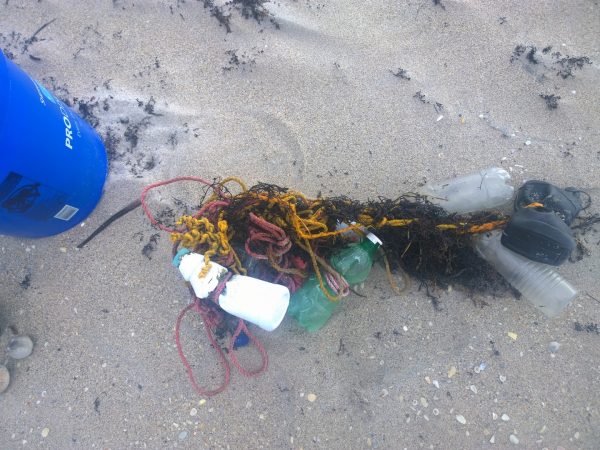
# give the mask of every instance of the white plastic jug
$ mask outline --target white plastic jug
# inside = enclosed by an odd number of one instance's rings
[[[233,275],[226,284],[218,299],[219,306],[228,313],[254,324],[267,331],[272,331],[278,327],[282,321],[289,305],[290,293],[287,287],[242,275]],[[174,261],[185,281],[190,282],[195,293],[198,298],[207,298],[218,285],[220,279],[228,269],[212,261],[211,266],[206,276],[198,277],[205,265],[204,256],[198,253],[180,252],[176,257]]]

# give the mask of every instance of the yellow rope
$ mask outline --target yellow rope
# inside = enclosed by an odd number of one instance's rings
[[[239,259],[233,250],[229,242],[228,231],[228,223],[224,220],[219,220],[217,224],[217,231],[211,222],[206,218],[195,218],[191,216],[183,216],[175,223],[180,226],[184,225],[188,231],[180,233],[171,233],[171,240],[174,242],[180,241],[183,247],[191,249],[195,249],[201,245],[205,245],[209,248],[203,251],[205,264],[199,274],[199,278],[205,277],[211,267],[210,258],[216,255],[226,256],[233,252],[234,259],[240,268]]]
[[[383,255],[387,278],[390,285],[395,292],[400,295],[408,289],[410,285],[410,280],[406,274],[402,269],[399,269],[403,280],[403,287],[399,288],[396,282],[393,277],[388,259],[385,253]]]
[[[316,277],[319,283],[319,287],[324,294],[330,301],[335,302],[339,301],[343,296],[334,296],[330,294],[329,290],[325,286],[321,272],[319,268],[319,263],[328,271],[334,275],[339,275],[336,271],[329,266],[323,259],[317,256],[312,248],[309,240],[305,240],[305,245],[301,246],[303,249],[309,253]]]
[[[545,206],[541,203],[537,202],[533,202],[525,206],[526,208],[537,207],[543,207]]]

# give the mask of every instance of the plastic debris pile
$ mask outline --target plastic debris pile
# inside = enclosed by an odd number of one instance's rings
[[[316,331],[326,323],[340,300],[351,292],[352,287],[367,279],[374,261],[379,257],[385,266],[391,288],[398,294],[408,285],[398,287],[393,272],[407,273],[429,291],[452,284],[489,292],[507,290],[509,283],[548,316],[558,314],[576,295],[575,289],[551,268],[567,260],[576,244],[571,227],[580,211],[588,207],[592,200],[583,192],[572,188],[562,189],[545,182],[531,181],[524,184],[516,194],[513,213],[509,215],[497,209],[510,201],[514,195],[509,174],[501,168],[492,168],[435,185],[430,184],[394,199],[381,198],[363,202],[346,197],[310,198],[299,192],[274,185],[261,183],[249,188],[237,177],[213,182],[194,177],[182,177],[149,185],[141,195],[142,207],[153,224],[170,234],[173,242],[173,263],[190,286],[192,301],[178,316],[176,331],[178,349],[195,389],[204,396],[223,391],[229,380],[229,365],[215,337],[225,329],[231,334],[228,352],[232,362],[242,374],[250,376],[262,373],[267,368],[267,356],[261,344],[247,329],[246,320],[268,331],[275,330],[287,313],[308,331]],[[183,353],[180,341],[180,327],[184,316],[191,309],[202,316],[209,338],[225,370],[225,380],[218,389],[210,391],[199,386]],[[161,223],[152,215],[147,200],[149,192],[162,186],[191,180],[203,185],[200,210],[191,216],[182,216],[173,227]],[[243,369],[232,350],[249,342],[257,346],[263,358],[262,367],[253,371]]]

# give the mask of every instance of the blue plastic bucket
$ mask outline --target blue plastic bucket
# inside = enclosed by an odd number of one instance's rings
[[[99,136],[84,120],[13,63],[4,57],[0,49],[0,234],[27,237],[41,237],[57,234],[67,230],[79,223],[90,214],[100,200],[107,173],[107,159],[105,149]]]

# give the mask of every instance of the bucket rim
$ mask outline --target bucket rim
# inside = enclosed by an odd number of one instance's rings
[[[9,99],[10,85],[8,74],[8,57],[5,56],[2,48],[0,48],[0,139],[2,135],[3,126],[5,119],[5,115]]]

